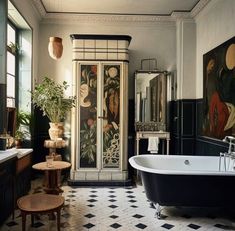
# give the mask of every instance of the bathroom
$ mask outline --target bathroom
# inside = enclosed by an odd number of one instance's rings
[[[73,94],[78,96],[74,76],[76,69],[73,63],[73,53],[75,49],[71,35],[108,35],[119,36],[123,35],[131,37],[128,46],[128,72],[124,80],[121,98],[126,109],[119,113],[124,122],[121,129],[122,148],[121,171],[112,170],[109,175],[101,172],[98,168],[103,168],[101,161],[97,163],[100,181],[95,172],[89,169],[88,174],[84,174],[83,170],[77,170],[78,146],[79,133],[73,130],[72,123],[78,124],[76,112],[77,108],[74,108],[76,116],[66,123],[64,134],[68,142],[65,147],[58,148],[58,152],[62,155],[63,160],[70,162],[72,171],[66,170],[61,173],[69,179],[69,184],[63,185],[66,207],[61,213],[62,230],[128,230],[168,230],[213,230],[234,229],[233,220],[223,214],[196,209],[191,211],[187,208],[163,208],[162,213],[166,218],[158,220],[155,216],[155,209],[150,207],[144,192],[144,188],[140,184],[134,187],[133,179],[136,175],[136,171],[128,164],[128,159],[136,154],[135,97],[136,97],[135,80],[136,71],[142,70],[141,61],[145,59],[156,59],[156,65],[150,62],[151,70],[155,69],[169,73],[172,78],[172,92],[169,106],[167,110],[167,132],[169,132],[169,155],[212,156],[218,156],[228,150],[228,143],[222,141],[224,137],[219,136],[215,137],[204,130],[205,76],[205,54],[222,45],[234,37],[235,2],[231,0],[192,0],[188,1],[178,0],[176,6],[169,0],[167,7],[163,7],[165,1],[149,1],[149,5],[144,1],[136,3],[132,1],[124,2],[122,6],[115,1],[109,8],[104,8],[100,5],[93,6],[84,1],[72,7],[62,1],[11,0],[11,2],[26,22],[31,33],[30,47],[32,48],[31,60],[25,72],[21,68],[20,73],[31,78],[23,84],[32,90],[46,76],[50,77],[59,82],[67,81],[70,86],[67,92],[67,96]],[[44,146],[44,140],[48,139],[48,119],[42,116],[39,110],[34,111],[28,104],[30,98],[19,91],[18,99],[27,99],[25,105],[16,102],[16,106],[34,112],[34,128],[30,143],[24,145],[33,149],[31,165],[44,161],[49,148]],[[6,118],[4,118],[6,95],[5,89],[6,83],[6,75],[3,70],[0,77],[0,110],[2,115],[0,119],[0,135],[4,132]],[[61,57],[56,60],[51,58],[48,53],[48,40],[52,35],[63,39],[63,52]],[[18,216],[20,210],[16,210],[15,219],[8,217],[2,225],[1,230],[21,230],[21,220]],[[44,218],[36,222],[38,228],[34,227],[33,230],[55,229],[53,221]],[[5,17],[1,24],[7,23],[7,13],[6,0],[1,2],[1,17]],[[139,139],[139,154],[147,153],[147,147],[146,140]],[[165,141],[160,139],[159,153],[167,153],[167,146]],[[32,179],[44,174],[31,169]],[[110,181],[103,182],[112,177],[116,179],[119,185],[115,185]],[[38,185],[32,180],[31,190],[37,189]],[[119,62],[124,74],[126,65]],[[0,42],[0,46],[4,48],[5,40]],[[5,60],[1,59],[1,65],[5,66]],[[103,122],[99,121],[98,126],[102,127]],[[103,69],[102,65],[98,64],[98,69]],[[11,18],[15,24],[20,22]],[[99,148],[103,141],[98,141]],[[231,135],[234,133],[224,134],[222,136]],[[162,5],[156,8],[158,2]],[[90,177],[86,181],[85,175]],[[100,113],[96,116],[105,116]],[[102,1],[104,5],[109,3]]]

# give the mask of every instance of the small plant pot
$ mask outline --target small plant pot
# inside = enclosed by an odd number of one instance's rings
[[[21,148],[22,146],[22,139],[15,139],[15,147],[17,148]]]

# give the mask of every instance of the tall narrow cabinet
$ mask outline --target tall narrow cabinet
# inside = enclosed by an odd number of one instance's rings
[[[75,184],[91,184],[91,182],[98,184],[125,183],[128,179],[127,164],[128,152],[127,154],[128,126],[128,118],[127,114],[128,106],[128,65],[129,61],[128,48],[131,37],[126,35],[77,35],[71,35],[73,46],[73,79],[74,93],[77,97],[76,107],[73,109],[72,118],[72,124],[71,155],[72,159],[71,182]]]

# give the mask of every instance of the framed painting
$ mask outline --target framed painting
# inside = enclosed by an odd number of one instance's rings
[[[203,56],[203,79],[204,83],[203,88],[203,114],[202,135],[210,137],[219,139],[223,139],[227,135],[231,135],[235,134],[235,36],[227,41],[205,54]]]

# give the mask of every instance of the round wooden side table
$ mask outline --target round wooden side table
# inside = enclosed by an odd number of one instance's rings
[[[71,167],[71,163],[63,161],[53,161],[52,166],[50,167],[48,167],[47,162],[41,162],[36,164],[31,167],[34,169],[44,171],[45,175],[45,184],[44,191],[49,194],[58,194],[64,191],[60,188],[60,183],[58,180],[58,175],[57,171],[61,171],[63,169],[69,168]]]
[[[39,194],[35,194],[27,195],[22,197],[17,200],[17,204],[21,212],[22,220],[22,231],[26,231],[26,217],[29,213],[31,216],[31,220],[32,226],[34,223],[34,215],[37,214],[53,214],[55,211],[57,214],[57,230],[60,231],[60,218],[61,208],[63,207],[64,203],[64,199],[63,197],[59,195],[55,195],[45,194],[37,193]]]

